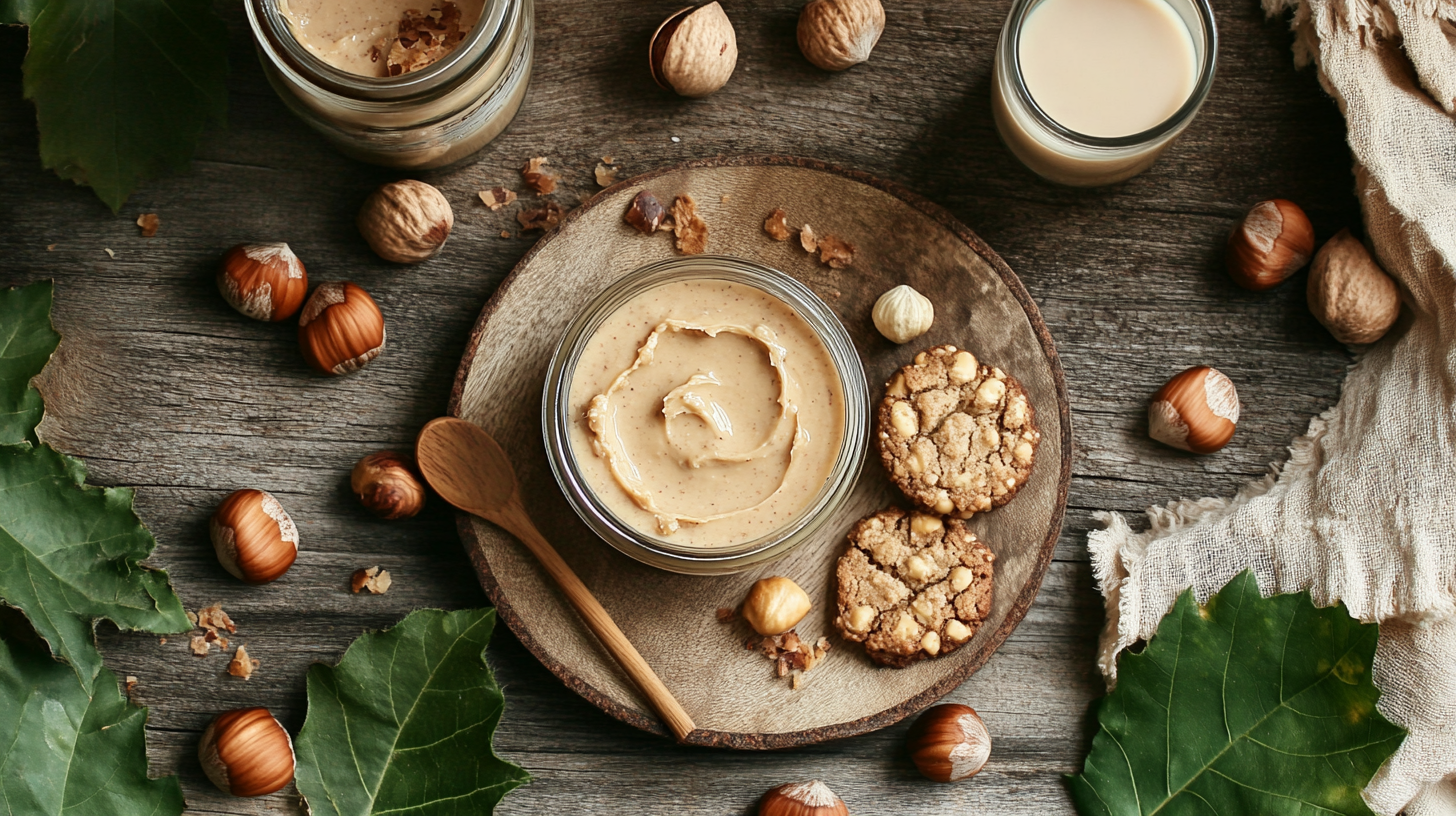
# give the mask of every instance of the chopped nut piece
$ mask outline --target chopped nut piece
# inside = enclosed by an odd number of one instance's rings
[[[819,242],[811,226],[805,223],[800,231],[800,243],[804,250],[810,253],[818,252]]]
[[[602,187],[608,187],[617,182],[620,168],[606,163],[599,163],[595,168],[594,172],[597,184]]]
[[[209,652],[211,648],[211,642],[203,635],[196,635],[191,637],[190,642],[190,648],[193,654],[197,656],[206,656]]]
[[[146,213],[139,216],[136,222],[141,231],[142,236],[148,238],[154,237],[158,230],[160,221],[156,213]]]
[[[130,696],[138,683],[138,678],[135,676],[127,675],[125,678],[125,693]]]
[[[675,244],[678,251],[683,254],[700,254],[705,251],[708,239],[708,227],[705,221],[697,215],[695,201],[691,195],[682,195],[675,198],[672,207],[674,226]]]
[[[164,646],[167,642],[169,640],[165,637],[160,637],[159,640],[159,644]]]
[[[549,194],[555,191],[560,176],[542,167],[548,163],[548,159],[541,157],[536,157],[528,160],[527,164],[521,171],[525,183],[539,194]]]
[[[228,674],[248,680],[259,665],[260,661],[249,657],[245,644],[238,647],[228,667]]]
[[[804,673],[802,672],[797,672],[792,675],[791,682],[791,689],[796,691],[800,689],[802,685]]]
[[[384,594],[392,584],[392,579],[388,571],[376,566],[358,570],[352,575],[351,582],[352,592],[357,593],[366,589],[372,594]]]
[[[386,64],[388,76],[397,76],[427,67],[454,50],[463,39],[468,28],[461,29],[461,13],[456,3],[447,1],[431,5],[429,11],[423,13],[416,9],[409,9],[400,17],[396,36],[380,42],[371,49],[371,58],[378,61],[378,54],[387,48]]]
[[[481,201],[494,212],[518,199],[516,193],[502,187],[495,187],[488,190],[479,191],[478,195]]]
[[[782,655],[777,658],[777,676],[780,678],[787,677],[789,669],[788,660],[786,655]]]
[[[511,237],[511,233],[507,230],[501,230],[499,237],[503,239],[508,239]]]
[[[109,257],[109,258],[113,259],[116,257],[116,253],[110,248],[105,248],[104,250]]]
[[[190,611],[184,610],[184,612],[189,621],[194,627],[197,626],[198,616],[194,613]]]
[[[665,211],[661,204],[652,193],[644,190],[636,195],[624,216],[625,221],[644,234],[651,234],[658,230],[662,224],[665,216]]]
[[[610,155],[606,155],[601,157],[601,163],[608,165],[614,165],[615,163],[614,157]]]
[[[541,208],[524,209],[517,213],[517,219],[523,231],[551,229],[560,223],[565,211],[555,202],[547,201]]]
[[[854,245],[832,235],[825,234],[819,241],[820,260],[832,268],[842,269],[852,264],[854,254],[856,249]]]
[[[723,623],[729,623],[735,620],[737,616],[736,609],[729,607],[717,608],[716,615],[718,622]]]
[[[724,195],[720,196],[720,203],[727,203],[731,199],[731,195]]]
[[[769,214],[764,223],[764,230],[776,241],[787,241],[792,232],[787,224],[785,211],[781,208],[777,208]]]
[[[59,245],[54,243],[47,246],[47,251],[53,251],[56,249],[55,248]]]
[[[203,628],[214,631],[225,628],[229,633],[236,633],[236,626],[226,612],[222,610],[220,603],[215,603],[209,606],[199,610],[195,618],[195,624]]]

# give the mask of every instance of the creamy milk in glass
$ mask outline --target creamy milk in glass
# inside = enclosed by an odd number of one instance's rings
[[[1011,150],[1033,170],[1054,181],[1080,186],[1120,181],[1146,168],[1191,119],[1212,78],[1213,21],[1205,0],[1020,0],[1014,7],[998,47],[993,98],[998,129]]]

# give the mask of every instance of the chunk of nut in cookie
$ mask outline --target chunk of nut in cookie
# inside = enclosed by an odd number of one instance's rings
[[[945,634],[948,639],[955,642],[960,642],[969,638],[971,634],[971,630],[960,621],[953,619],[945,625]]]
[[[918,431],[918,419],[913,407],[908,403],[901,402],[894,405],[891,410],[891,425],[900,436],[907,438],[914,436]]]
[[[963,591],[970,586],[974,577],[973,571],[966,567],[962,566],[958,566],[950,571],[950,577],[951,587],[953,591],[958,593]]]
[[[947,377],[952,384],[963,384],[975,378],[979,368],[978,360],[969,351],[959,351],[954,354],[952,364],[947,372]]]
[[[912,515],[911,524],[911,531],[916,534],[923,535],[927,535],[941,531],[944,525],[941,519],[936,516],[920,513],[916,513]]]
[[[934,572],[934,565],[926,559],[918,555],[912,555],[904,562],[903,569],[908,577],[918,582],[923,582],[932,576]]]
[[[867,632],[873,624],[876,614],[874,607],[867,605],[861,605],[854,609],[850,614],[846,623],[849,629],[855,632]]]
[[[921,640],[920,645],[923,650],[929,655],[934,656],[938,654],[940,650],[941,643],[939,635],[933,631],[927,631]]]

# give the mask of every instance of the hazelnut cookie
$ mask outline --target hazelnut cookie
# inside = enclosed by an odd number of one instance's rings
[[[901,668],[928,657],[947,654],[971,639],[991,610],[994,554],[959,520],[890,508],[859,520],[849,534],[849,548],[837,563],[837,629],[845,639],[863,643],[868,655],[878,664]]]
[[[883,463],[892,481],[915,503],[935,513],[965,518],[1009,502],[1031,474],[1041,435],[1036,426],[1034,410],[1021,383],[998,368],[980,364],[972,353],[946,344],[921,352],[889,381],[877,414],[876,439]]]

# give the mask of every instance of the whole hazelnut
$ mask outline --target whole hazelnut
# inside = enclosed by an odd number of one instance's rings
[[[904,344],[930,330],[934,320],[934,307],[930,300],[910,286],[901,284],[880,295],[872,310],[872,320],[878,331],[889,340],[898,344]]]
[[[764,794],[759,803],[758,816],[848,816],[849,812],[844,802],[819,779],[805,782],[789,783],[772,789]]]
[[[225,254],[217,275],[217,285],[225,300],[237,311],[253,319],[265,321],[282,321],[296,313],[302,304],[307,291],[307,278],[304,265],[286,243],[238,244]]]
[[[351,487],[366,508],[382,518],[390,520],[413,517],[422,509],[426,496],[424,487],[416,476],[413,464],[409,459],[393,451],[384,451],[365,456],[355,465],[351,473]]]
[[[329,282],[318,286],[301,311],[299,323],[299,343],[305,359],[311,367],[324,374],[341,375],[357,371],[380,354],[385,346],[386,332],[383,316],[378,306],[365,290],[351,282]]]
[[[1212,453],[1224,447],[1233,436],[1240,413],[1240,405],[1234,384],[1227,376],[1209,366],[1197,366],[1185,370],[1168,381],[1154,396],[1149,408],[1149,435],[1154,439],[1179,449],[1201,454]]]
[[[973,708],[958,704],[943,704],[932,707],[922,714],[911,727],[907,739],[912,760],[923,776],[936,782],[947,783],[962,780],[975,775],[982,769],[990,754],[991,740],[984,723]]]
[[[885,12],[879,0],[811,0],[801,10],[797,30],[797,40],[802,53],[811,63],[825,70],[842,71],[867,60],[882,34],[885,24]]]
[[[1361,242],[1346,229],[1339,232],[1321,248],[1312,265],[1306,298],[1311,312],[1340,342],[1353,345],[1372,343],[1384,336],[1397,319],[1400,309],[1400,296],[1397,285],[1379,266]]]
[[[357,217],[356,223],[366,242],[383,259],[399,263],[419,263],[435,255],[447,240],[453,227],[453,212],[444,195],[432,185],[414,180],[404,180],[382,185],[367,198]]]
[[[265,584],[285,574],[297,557],[299,537],[296,525],[275,497],[264,491],[253,489],[241,489],[227,496],[211,516],[210,532],[219,562],[232,575],[250,584]]]
[[[765,636],[781,634],[791,629],[803,619],[812,606],[808,594],[792,580],[781,576],[770,576],[757,581],[750,590],[742,605],[741,614],[757,633]]]
[[[291,739],[286,731],[265,707],[231,710],[217,716],[203,733],[199,747],[199,758],[207,776],[219,789],[238,797],[254,797],[276,792],[288,784],[294,777],[295,759]]]
[[[708,95],[722,87],[733,74],[738,54],[734,29],[722,7],[715,1],[702,6],[685,8],[666,19],[655,33],[649,47],[650,70],[655,81],[662,87],[686,97],[700,97]]]
[[[1226,246],[1226,266],[1235,283],[1244,288],[1255,291],[1267,290],[1283,282],[1307,263],[1314,248],[1314,232],[1308,217],[1297,204],[1282,198],[1256,203],[1229,235]]]

